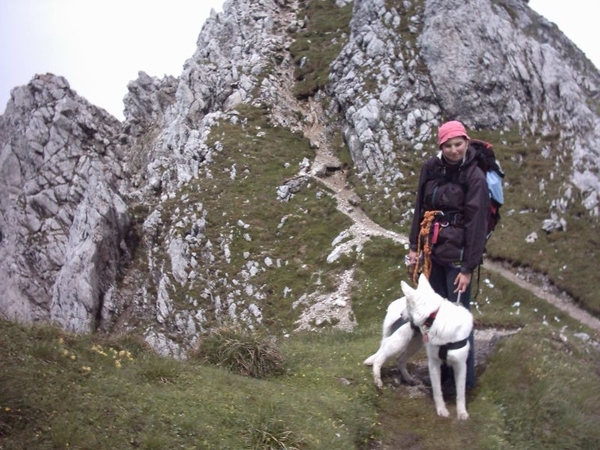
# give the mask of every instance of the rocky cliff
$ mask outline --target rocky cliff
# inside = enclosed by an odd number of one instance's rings
[[[524,142],[506,161],[525,171],[504,186],[510,199],[512,186],[543,206],[515,203],[505,220],[509,226],[512,214],[531,213],[530,228],[543,216],[563,225],[578,219],[597,227],[600,160],[600,73],[560,31],[530,9],[523,0],[417,0],[392,2],[383,0],[227,0],[222,14],[212,13],[199,34],[196,52],[185,62],[181,76],[158,79],[143,73],[128,85],[123,123],[81,98],[60,75],[36,75],[28,85],[15,88],[0,123],[0,310],[5,318],[26,322],[53,321],[72,331],[139,331],[160,353],[183,357],[200,335],[213,326],[231,323],[289,331],[326,324],[348,328],[354,326],[350,288],[356,273],[351,259],[359,257],[364,240],[346,215],[381,204],[399,226],[410,216],[410,185],[441,121],[454,118],[508,146],[516,134]],[[517,249],[498,256],[527,263]],[[347,202],[335,209],[341,195]],[[349,192],[353,185],[363,198]]]

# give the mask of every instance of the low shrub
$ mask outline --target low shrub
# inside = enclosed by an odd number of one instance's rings
[[[284,360],[283,356],[276,346],[273,338],[269,338],[237,328],[229,327],[222,327],[213,331],[201,340],[193,356],[201,361],[221,367],[238,374],[255,378],[263,379],[282,374],[285,370]]]

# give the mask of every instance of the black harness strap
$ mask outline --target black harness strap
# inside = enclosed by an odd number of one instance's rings
[[[469,338],[466,338],[462,340],[457,342],[449,343],[442,346],[440,346],[438,355],[441,360],[445,361],[447,360],[447,356],[448,350],[453,350],[462,348],[467,345],[468,339]]]
[[[400,317],[394,322],[390,328],[390,335],[394,333],[395,331],[408,322],[409,322],[409,320],[402,317]],[[414,323],[410,322],[410,323],[414,333],[415,331],[420,333],[420,329]]]
[[[408,321],[402,317],[400,317],[394,322],[390,328],[390,335],[392,334],[403,325]]]

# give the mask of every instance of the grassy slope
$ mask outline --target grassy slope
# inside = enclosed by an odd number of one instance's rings
[[[54,448],[231,449],[259,448],[366,449],[375,442],[384,442],[387,448],[401,448],[406,443],[430,449],[495,448],[499,449],[596,448],[600,443],[600,431],[596,425],[600,414],[599,372],[600,351],[573,335],[587,330],[544,302],[488,273],[475,312],[477,326],[524,327],[519,333],[503,340],[479,377],[479,387],[467,397],[471,419],[465,423],[436,417],[431,397],[410,398],[404,385],[391,389],[388,378],[382,394],[376,392],[369,369],[362,365],[362,360],[377,348],[381,317],[388,302],[399,294],[393,283],[384,281],[396,270],[381,261],[382,243],[370,245],[360,265],[365,275],[356,293],[358,329],[352,333],[296,334],[276,341],[285,369],[282,375],[255,380],[197,360],[177,361],[160,358],[140,344],[137,338],[125,336],[106,340],[90,336],[74,336],[52,327],[24,327],[0,320],[0,446],[4,449]],[[388,267],[382,274],[370,269]]]

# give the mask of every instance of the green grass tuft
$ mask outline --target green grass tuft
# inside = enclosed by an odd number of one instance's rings
[[[268,378],[285,373],[285,359],[276,346],[272,338],[267,338],[243,329],[227,327],[213,330],[206,336],[200,339],[198,347],[194,353],[194,357],[203,362],[210,363],[241,375],[257,378]]]

